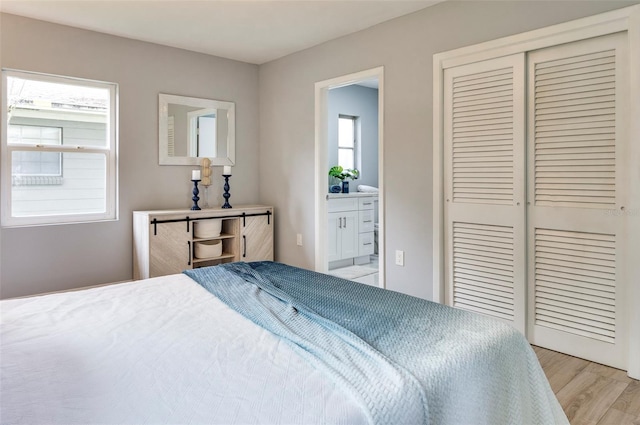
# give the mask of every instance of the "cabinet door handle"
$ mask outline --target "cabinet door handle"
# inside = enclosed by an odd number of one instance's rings
[[[243,235],[243,257],[245,257],[247,256],[246,252],[247,248],[246,239],[246,235]]]
[[[342,219],[343,218],[339,217],[338,226],[340,228],[342,228]]]
[[[366,206],[368,205],[371,205],[371,202],[367,203],[366,202],[362,204]]]
[[[364,246],[371,245],[373,244],[371,243],[363,243]]]
[[[346,230],[347,226],[347,219],[348,218],[344,217],[344,227]]]
[[[363,220],[363,223],[367,223],[372,222],[372,220]]]
[[[188,247],[188,263],[187,265],[191,266],[191,261],[192,255],[191,257],[192,252],[191,247],[191,241],[187,241]]]

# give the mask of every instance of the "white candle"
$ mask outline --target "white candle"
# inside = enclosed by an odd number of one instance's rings
[[[231,175],[231,166],[224,166],[223,169],[223,175]]]
[[[201,178],[201,171],[199,170],[192,170],[192,180],[200,180]]]

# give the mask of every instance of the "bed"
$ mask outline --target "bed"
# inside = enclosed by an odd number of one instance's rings
[[[277,263],[259,262],[226,264],[163,277],[79,291],[2,301],[0,344],[0,423],[5,424],[417,424],[568,424],[534,354],[522,335],[498,321],[416,298]]]

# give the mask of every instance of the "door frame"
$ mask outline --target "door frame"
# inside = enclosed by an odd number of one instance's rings
[[[379,277],[379,287],[385,288],[385,241],[384,172],[384,66],[370,69],[333,78],[315,83],[315,223],[315,271],[324,273],[328,272],[327,249],[327,216],[328,152],[328,93],[330,89],[346,86],[374,78],[378,78],[378,185],[379,189],[378,204],[379,227],[378,233]]]
[[[525,52],[619,32],[627,32],[629,54],[628,71],[630,81],[628,111],[630,117],[640,116],[640,39],[640,4],[628,7],[487,42],[433,55],[433,266],[433,301],[443,303],[445,299],[445,246],[444,221],[444,119],[443,115],[444,87],[444,69],[521,52]],[[632,301],[640,299],[640,265],[629,260],[629,266],[620,272],[627,284],[628,305],[626,306],[627,316],[628,349],[627,372],[630,377],[640,380],[640,308]],[[632,185],[629,189],[629,203],[623,211],[613,209],[613,213],[625,215],[626,235],[640,234],[640,185]],[[637,165],[640,161],[640,144],[630,143],[625,160],[632,180],[640,181],[640,170]],[[640,139],[640,120],[627,120],[628,140]],[[640,252],[640,239],[628,237],[625,244],[627,252]]]

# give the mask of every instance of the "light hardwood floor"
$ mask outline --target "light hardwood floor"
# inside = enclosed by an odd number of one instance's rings
[[[553,390],[572,425],[640,425],[640,381],[629,378],[624,371],[616,369],[542,348],[534,346],[535,351]]]

